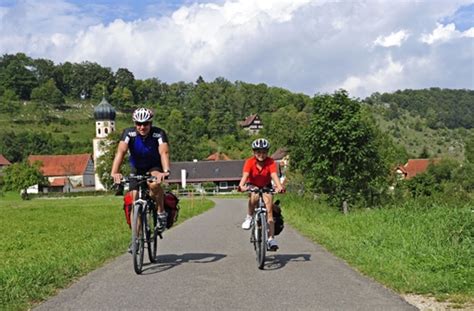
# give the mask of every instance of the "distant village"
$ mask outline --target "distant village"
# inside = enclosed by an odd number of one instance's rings
[[[107,139],[109,134],[115,131],[115,122],[116,112],[113,106],[109,104],[104,97],[101,102],[95,107],[94,112],[96,135],[92,140],[93,148],[93,154],[47,155],[32,155],[28,156],[28,162],[32,164],[38,161],[41,163],[41,171],[48,181],[48,185],[32,185],[27,189],[28,193],[99,191],[106,190],[96,172],[97,159],[104,154],[102,142]],[[171,185],[191,188],[199,192],[205,191],[205,186],[213,185],[212,189],[216,192],[228,192],[235,191],[241,178],[244,159],[232,159],[223,152],[217,152],[204,159],[171,163],[171,174],[167,182]],[[395,171],[399,179],[410,179],[426,170],[433,159],[409,159],[407,163],[396,167]],[[278,163],[280,179],[285,182],[289,161],[289,155],[285,148],[280,148],[270,156]],[[253,114],[240,122],[240,126],[251,134],[258,134],[264,125],[258,114]],[[0,173],[2,168],[11,164],[4,156],[0,154]]]
[[[41,171],[48,181],[48,185],[32,185],[26,192],[31,193],[98,191],[106,190],[96,172],[97,159],[104,154],[102,142],[107,139],[109,134],[115,131],[115,122],[116,112],[113,106],[109,104],[104,97],[101,102],[94,108],[95,130],[96,137],[92,139],[93,149],[93,154],[45,155],[32,155],[28,156],[28,162],[32,164],[38,161],[41,163]],[[204,159],[171,163],[171,174],[167,182],[171,185],[186,186],[200,192],[204,191],[205,186],[213,185],[213,191],[222,192],[230,192],[236,189],[241,178],[244,159],[232,159],[223,152],[217,152]],[[251,134],[258,134],[263,127],[262,121],[257,114],[253,114],[240,123],[240,126]],[[288,156],[284,149],[278,149],[272,156],[278,163],[281,179],[285,180],[285,173],[288,162]],[[0,169],[11,164],[4,156],[0,154]]]

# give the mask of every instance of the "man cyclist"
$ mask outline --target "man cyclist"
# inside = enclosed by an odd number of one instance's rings
[[[120,172],[120,167],[127,152],[130,151],[130,159],[131,173],[137,175],[142,175],[149,173],[157,179],[152,182],[148,182],[148,186],[150,191],[150,195],[155,201],[158,214],[158,226],[162,229],[166,228],[167,215],[164,209],[164,192],[160,184],[170,173],[169,149],[167,136],[164,130],[158,127],[152,126],[153,112],[146,108],[138,108],[133,113],[132,119],[135,123],[135,127],[126,128],[123,132],[121,137],[113,163],[111,173],[115,183],[120,183],[123,176]],[[138,186],[137,181],[132,179],[129,186],[134,200],[137,194]]]
[[[259,138],[252,142],[252,147],[254,156],[246,160],[244,164],[242,177],[238,187],[242,191],[246,191],[254,187],[262,188],[265,187],[271,187],[271,182],[273,181],[276,192],[283,192],[284,189],[277,174],[277,167],[275,161],[267,155],[270,147],[269,141],[263,138]],[[263,198],[266,206],[267,214],[267,219],[269,227],[269,233],[268,246],[270,250],[275,251],[279,248],[274,237],[273,200],[273,195],[269,193],[264,193]],[[259,196],[255,193],[250,193],[248,205],[247,215],[241,227],[245,230],[250,229],[251,225],[252,216],[258,203]]]

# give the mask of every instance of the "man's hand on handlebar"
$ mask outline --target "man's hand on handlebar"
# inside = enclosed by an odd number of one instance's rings
[[[121,173],[114,173],[112,174],[111,174],[113,178],[114,182],[114,184],[120,184],[122,182],[123,176]]]
[[[156,182],[161,183],[169,176],[169,172],[164,173],[162,172],[156,171],[152,171],[151,174],[152,176],[156,177],[155,183]]]

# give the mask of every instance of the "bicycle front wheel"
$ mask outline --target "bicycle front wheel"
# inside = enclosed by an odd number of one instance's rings
[[[155,230],[157,222],[157,213],[155,209],[150,207],[147,213],[147,242],[149,259],[152,264],[156,261],[157,247],[157,231]]]
[[[255,225],[256,237],[256,251],[258,267],[259,269],[263,269],[265,262],[266,251],[267,245],[267,224],[265,215],[262,212],[258,217],[258,222],[256,226]]]
[[[132,234],[132,251],[133,263],[134,269],[137,274],[141,274],[143,265],[144,247],[144,233],[141,216],[142,206],[137,203],[133,208]]]

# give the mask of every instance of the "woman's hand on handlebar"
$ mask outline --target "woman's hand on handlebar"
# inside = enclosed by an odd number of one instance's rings
[[[245,192],[249,190],[251,188],[246,184],[242,185],[244,186],[239,185],[238,190],[240,192]]]
[[[278,193],[283,193],[285,192],[285,188],[284,187],[280,187],[276,186],[275,188],[275,192]]]

